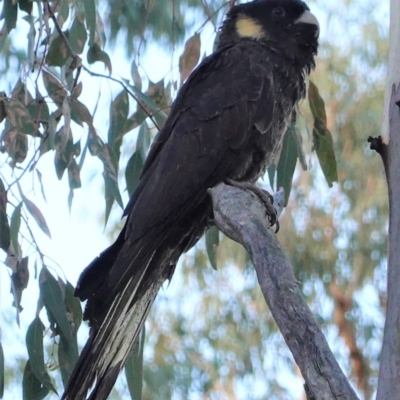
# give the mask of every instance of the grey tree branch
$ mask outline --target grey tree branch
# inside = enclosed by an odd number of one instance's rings
[[[276,236],[269,227],[268,219],[265,215],[265,209],[259,200],[250,193],[224,184],[220,185],[210,190],[214,209],[214,220],[217,228],[234,240],[242,244],[248,252],[254,264],[263,295],[280,330],[300,369],[305,381],[305,388],[308,399],[324,400],[335,399],[357,399],[356,395],[340,368],[330,349],[309,308],[305,302],[299,290],[290,264]]]

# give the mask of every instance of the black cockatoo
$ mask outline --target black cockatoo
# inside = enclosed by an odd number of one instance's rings
[[[318,45],[319,26],[317,20],[304,2],[297,0],[257,0],[234,6],[228,12],[220,30],[216,49],[191,74],[180,90],[166,122],[153,143],[146,160],[139,184],[125,209],[126,223],[116,242],[97,257],[83,272],[78,282],[75,293],[82,301],[87,300],[85,315],[91,326],[90,335],[63,395],[64,400],[85,400],[93,384],[89,399],[101,400],[106,399],[141,329],[161,285],[172,276],[179,257],[196,243],[212,220],[212,203],[206,191],[222,182],[230,181],[254,183],[264,172],[279,148],[293,111],[306,92],[305,79],[313,68]]]

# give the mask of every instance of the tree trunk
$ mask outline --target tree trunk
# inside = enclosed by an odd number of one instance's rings
[[[387,308],[378,384],[377,400],[392,400],[400,397],[400,248],[399,244],[400,236],[400,0],[391,0],[390,21],[390,38],[388,72],[385,102],[384,132],[383,136],[384,142],[388,144],[385,162],[389,196],[389,229],[387,295]]]

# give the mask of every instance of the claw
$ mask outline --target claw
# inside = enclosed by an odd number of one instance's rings
[[[279,227],[278,216],[274,206],[273,205],[274,201],[274,197],[267,191],[258,187],[253,184],[246,182],[238,182],[227,178],[226,183],[232,186],[251,191],[253,193],[259,198],[264,205],[266,209],[266,214],[268,217],[271,227],[276,225],[275,234],[279,231],[280,225]]]

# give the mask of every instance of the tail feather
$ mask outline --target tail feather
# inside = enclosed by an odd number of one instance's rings
[[[62,400],[83,400],[87,398],[88,391],[94,385],[89,397],[90,400],[106,400],[135,342],[138,338],[147,316],[160,288],[166,279],[164,275],[157,278],[147,289],[139,299],[135,299],[135,294],[140,283],[136,280],[130,280],[123,290],[115,298],[103,322],[98,329],[92,329],[89,339],[84,348],[63,395]]]

